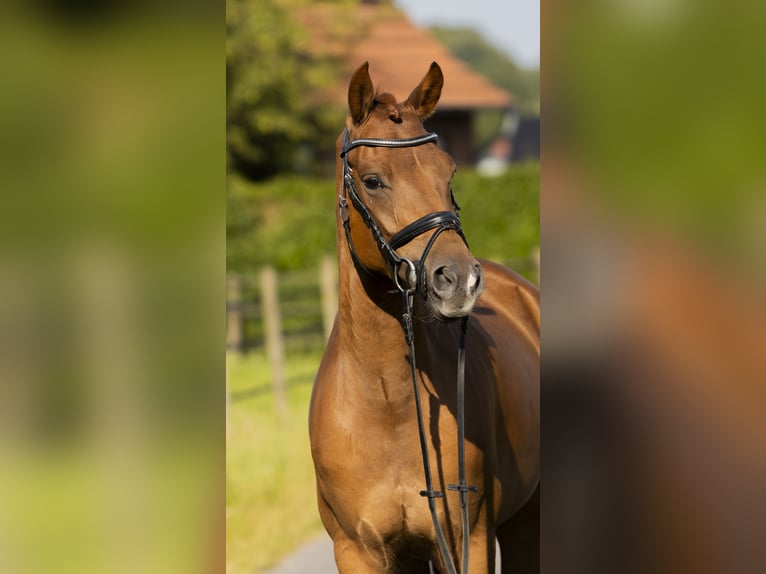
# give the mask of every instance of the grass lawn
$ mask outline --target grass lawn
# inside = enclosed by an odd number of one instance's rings
[[[251,353],[244,356],[230,354],[227,358],[227,376],[231,400],[228,418],[226,496],[227,533],[226,540],[227,574],[253,574],[273,565],[303,542],[323,531],[316,505],[314,477],[307,428],[308,408],[313,380],[321,357],[320,353],[287,355],[287,368],[289,413],[286,420],[281,420],[276,412],[267,359],[263,353]]]

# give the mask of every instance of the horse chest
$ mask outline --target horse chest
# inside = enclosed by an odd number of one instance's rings
[[[331,421],[325,416],[323,434],[332,437],[333,449],[324,449],[316,461],[326,479],[323,486],[323,495],[344,527],[367,537],[388,539],[400,537],[419,538],[429,536],[433,530],[427,500],[419,494],[425,487],[423,463],[418,436],[417,418],[410,388],[409,400],[400,405],[355,408],[351,410],[335,409]],[[424,393],[425,426],[432,471],[437,481],[444,481],[437,488],[446,491],[446,483],[457,483],[457,465],[450,447],[456,440],[456,428],[453,414],[446,405],[441,405]],[[470,446],[467,451],[469,478],[475,482],[481,479],[482,454]],[[459,517],[455,508],[454,517]]]
[[[383,439],[379,436],[370,436],[368,440],[356,441],[355,446],[344,454],[337,453],[334,467],[336,471],[324,494],[334,513],[346,531],[353,531],[369,545],[388,544],[397,544],[410,539],[429,539],[433,530],[427,502],[419,493],[425,487],[422,461],[416,435],[409,436],[407,440],[401,443]]]

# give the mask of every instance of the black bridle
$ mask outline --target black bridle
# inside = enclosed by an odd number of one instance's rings
[[[458,215],[451,211],[432,212],[410,223],[387,240],[369,209],[360,196],[355,180],[353,171],[348,161],[348,151],[361,146],[394,148],[420,146],[438,140],[437,134],[431,133],[419,137],[404,139],[382,139],[362,138],[349,141],[349,130],[345,129],[340,155],[343,163],[343,192],[339,197],[340,212],[348,244],[355,263],[369,274],[374,275],[361,260],[356,252],[351,236],[347,196],[370,230],[381,254],[389,267],[391,277],[400,291],[412,289],[425,295],[426,284],[425,277],[425,260],[437,237],[446,230],[455,230],[467,245]],[[398,254],[396,250],[430,230],[434,230],[417,264],[411,260]],[[407,267],[404,277],[400,276],[402,265]],[[458,211],[459,207],[452,196],[453,207]],[[406,281],[406,285],[402,285],[402,280]]]
[[[387,240],[359,193],[347,155],[350,150],[360,146],[397,148],[418,146],[437,141],[438,136],[434,133],[407,139],[382,139],[362,138],[349,141],[349,130],[345,129],[340,155],[343,163],[343,177],[342,192],[339,196],[339,210],[350,252],[356,265],[370,275],[374,275],[358,256],[352,241],[348,208],[348,197],[372,234],[377,246],[388,266],[403,303],[402,324],[408,349],[426,486],[419,494],[427,498],[441,556],[449,574],[457,574],[456,563],[450,554],[443,531],[437,517],[435,499],[444,497],[444,492],[434,490],[418,388],[412,319],[413,293],[420,292],[426,294],[425,260],[438,236],[444,231],[451,230],[456,231],[467,245],[459,217],[452,211],[432,212],[410,223]],[[468,574],[469,548],[469,522],[467,506],[467,492],[478,492],[478,487],[467,485],[465,478],[464,422],[465,340],[468,324],[468,315],[462,318],[458,358],[457,389],[458,458],[459,485],[449,484],[447,489],[459,492],[463,533],[462,574]],[[435,230],[430,237],[417,263],[398,254],[396,250],[430,230]],[[452,194],[452,201],[455,211],[460,209]],[[402,265],[406,266],[404,279],[401,275]]]

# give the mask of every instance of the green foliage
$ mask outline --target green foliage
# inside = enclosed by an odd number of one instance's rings
[[[333,252],[335,248],[335,205],[334,180],[286,175],[264,182],[256,183],[233,177],[229,186],[227,206],[227,266],[229,270],[242,272],[255,269],[265,264],[272,264],[281,269],[297,269],[316,266],[318,260],[324,254]]]
[[[431,31],[450,51],[453,55],[467,63],[470,67],[488,78],[497,86],[507,90],[515,96],[514,105],[522,115],[539,115],[540,103],[539,69],[525,69],[518,66],[504,53],[490,44],[477,32],[470,28],[458,28],[432,27]]]
[[[502,176],[491,178],[482,177],[474,170],[458,170],[452,183],[455,196],[462,209],[460,213],[463,226],[472,251],[476,256],[506,263],[532,279],[531,265],[521,265],[519,261],[529,256],[533,248],[539,245],[539,163],[531,163],[513,166]]]
[[[292,13],[301,4],[296,0],[230,0],[227,4],[227,84],[227,160],[230,167],[252,179],[263,179],[284,171],[307,171],[312,168],[312,156],[334,142],[326,136],[343,122],[345,111],[331,103],[331,88],[336,84],[342,69],[339,61],[309,49],[310,39],[307,31],[294,20]]]
[[[228,270],[240,272],[251,271],[266,263],[273,264],[282,270],[315,267],[321,256],[335,251],[335,219],[336,197],[334,180],[283,176],[266,182],[255,183],[235,178],[230,183],[228,203],[227,238]],[[455,195],[462,208],[461,216],[466,234],[476,255],[508,263],[529,277],[534,277],[530,266],[519,267],[515,262],[528,256],[532,248],[539,244],[539,164],[514,165],[502,176],[494,178],[481,177],[475,170],[458,170],[453,181]]]

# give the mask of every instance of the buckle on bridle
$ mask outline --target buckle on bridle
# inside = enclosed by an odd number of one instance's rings
[[[401,257],[400,260],[393,265],[393,279],[398,290],[404,293],[411,293],[417,291],[417,280],[418,278],[417,269],[413,261],[405,257]],[[405,275],[404,279],[408,285],[403,287],[402,282],[401,270],[403,265],[406,265]]]

